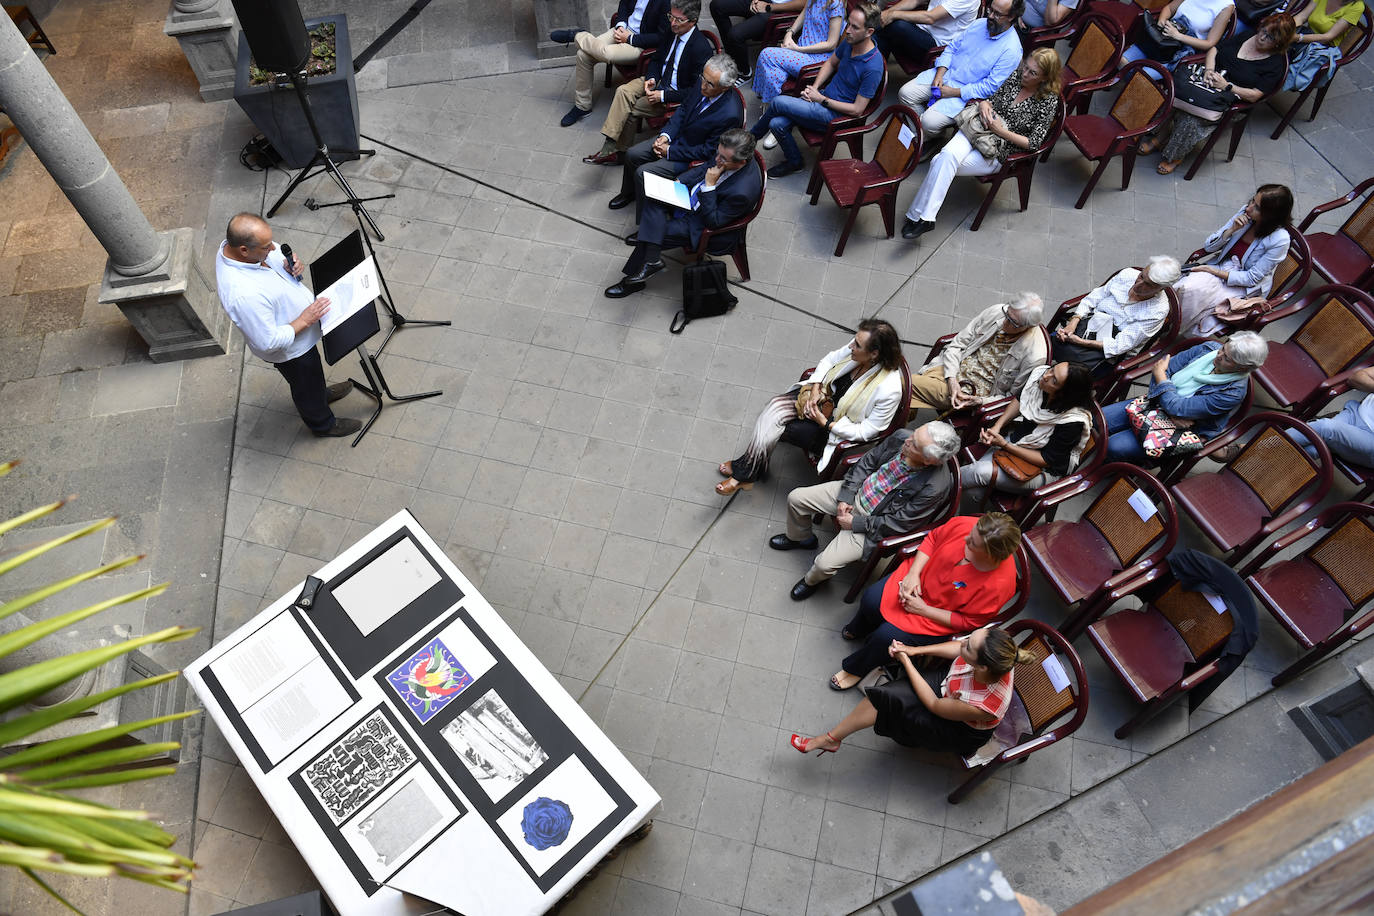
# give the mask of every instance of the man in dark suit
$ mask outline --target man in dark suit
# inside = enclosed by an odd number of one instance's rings
[[[599,63],[611,65],[636,63],[642,49],[656,49],[671,36],[668,18],[669,0],[620,0],[616,13],[611,20],[610,29],[600,35],[572,29],[555,29],[550,34],[551,41],[567,44],[576,43],[578,47],[574,80],[574,104],[561,120],[561,125],[567,127],[576,123],[590,112],[592,105],[592,86],[595,65]]]
[[[696,26],[700,10],[700,0],[675,0],[669,10],[669,24],[674,37],[660,46],[648,63],[645,76],[624,83],[617,89],[601,131],[605,139],[601,150],[584,158],[584,162],[601,165],[619,165],[623,163],[625,151],[634,139],[634,118],[663,116],[668,104],[678,104],[698,82],[703,69],[713,50],[711,43]]]
[[[733,89],[738,70],[732,59],[727,54],[717,54],[708,60],[703,70],[699,88],[688,89],[685,99],[673,117],[656,137],[630,147],[626,154],[620,192],[608,204],[610,209],[617,210],[636,202],[637,218],[642,209],[642,173],[647,171],[671,179],[686,171],[693,162],[712,159],[721,136],[726,130],[743,125],[744,111],[740,96]]]
[[[723,132],[713,161],[706,162],[681,174],[678,180],[689,189],[692,209],[684,210],[653,200],[647,200],[637,232],[625,240],[635,248],[622,270],[626,277],[604,291],[607,298],[622,298],[643,289],[648,278],[665,268],[660,256],[662,248],[699,244],[702,229],[722,227],[752,210],[762,193],[763,176],[754,158],[755,138],[746,130],[737,127]]]

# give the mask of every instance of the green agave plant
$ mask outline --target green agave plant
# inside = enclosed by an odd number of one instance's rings
[[[76,791],[174,774],[175,766],[138,765],[180,747],[176,742],[112,746],[117,740],[140,730],[193,715],[190,711],[94,730],[87,733],[35,743],[0,759],[0,865],[15,866],[73,911],[80,912],[39,876],[39,872],[54,872],[85,877],[123,877],[186,893],[194,861],[169,850],[177,838],[158,827],[146,811],[121,810],[72,795]],[[158,675],[44,708],[14,713],[23,704],[126,653],[151,644],[179,640],[195,634],[195,629],[172,627],[117,643],[63,655],[0,674],[0,717],[0,747],[12,744],[116,697],[174,679],[180,672]],[[164,584],[142,589],[0,634],[0,657],[4,657],[108,608],[158,595],[168,587]],[[77,584],[137,563],[143,556],[134,556],[92,569],[0,604],[0,619],[18,613]],[[110,517],[0,560],[0,576],[69,542],[109,527],[116,520]],[[66,500],[46,505],[0,523],[0,539],[18,527],[55,513]],[[8,474],[19,462],[0,463],[0,477]]]

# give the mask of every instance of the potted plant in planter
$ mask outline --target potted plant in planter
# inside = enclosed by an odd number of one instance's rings
[[[305,91],[309,98],[316,122],[334,160],[343,161],[357,158],[356,154],[342,153],[359,147],[359,125],[358,102],[345,13],[306,21],[311,48],[306,67]],[[290,80],[254,67],[245,35],[241,33],[236,68],[234,99],[281,156],[289,168],[301,168],[308,164],[316,149],[316,143]]]

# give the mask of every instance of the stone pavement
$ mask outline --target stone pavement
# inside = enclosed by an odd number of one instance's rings
[[[832,205],[806,206],[803,175],[770,183],[764,210],[749,232],[752,275],[733,314],[667,334],[679,283],[673,268],[637,297],[607,301],[600,290],[618,277],[630,217],[604,209],[618,175],[579,162],[599,145],[596,117],[563,131],[569,70],[521,71],[520,41],[444,47],[447,17],[494,17],[530,32],[530,15],[438,3],[360,76],[363,130],[378,156],[343,167],[360,194],[396,193],[372,208],[387,237],[378,254],[403,314],[453,320],[453,328],[399,332],[382,360],[394,391],[443,388],[443,398],[390,407],[358,448],[305,435],[276,372],[241,353],[169,367],[148,364],[121,319],[93,301],[102,254],[27,150],[6,171],[0,274],[5,307],[5,444],[32,456],[22,488],[2,486],[7,508],[79,486],[99,510],[125,512],[128,548],[153,552],[152,573],[190,591],[167,610],[226,634],[380,520],[407,506],[665,798],[653,832],[583,890],[568,912],[678,913],[852,911],[1011,830],[1050,823],[1060,805],[1173,757],[1159,753],[1189,735],[1270,702],[1267,681],[1295,652],[1269,620],[1249,661],[1190,719],[1179,706],[1125,742],[1111,736],[1132,706],[1085,642],[1093,708],[1075,737],[994,779],[958,807],[943,800],[959,774],[951,760],[908,752],[870,734],[851,739],[842,753],[804,761],[786,746],[788,733],[824,730],[855,701],[824,688],[842,653],[840,582],[800,606],[785,596],[807,559],[766,549],[766,536],[781,529],[786,491],[807,478],[801,457],[781,449],[771,479],[727,502],[714,495],[715,463],[736,452],[759,405],[844,338],[860,317],[877,313],[896,324],[917,363],[932,340],[1021,288],[1057,303],[1151,252],[1188,253],[1265,180],[1290,183],[1303,213],[1369,174],[1368,142],[1325,149],[1333,130],[1368,138],[1367,70],[1339,77],[1320,121],[1268,141],[1276,115],[1258,113],[1233,163],[1211,162],[1193,183],[1139,169],[1128,193],[1114,188],[1115,166],[1082,212],[1071,208],[1088,170],[1066,141],[1037,173],[1029,212],[1016,214],[1008,187],[977,234],[965,229],[983,186],[958,182],[938,228],[917,245],[883,238],[877,212],[862,215],[843,259],[830,257],[842,220]],[[287,176],[244,170],[237,153],[254,132],[232,102],[203,104],[152,3],[62,4],[44,23],[62,53],[47,62],[157,226],[194,225],[207,265],[229,214],[275,199]],[[195,914],[276,898],[312,885],[309,873],[213,727],[180,778],[157,796],[170,824],[195,825]],[[306,210],[305,198],[338,199],[330,183],[300,189],[274,221],[278,236],[308,260],[354,227],[347,209]],[[121,889],[93,890],[88,912],[176,911],[183,902]],[[357,34],[376,34],[405,4],[345,4]],[[0,897],[0,911],[46,911],[22,889]],[[1061,612],[1037,585],[1028,613],[1053,622]],[[1092,837],[1109,843],[1136,828],[1102,819]],[[368,402],[356,395],[337,406],[360,417]],[[503,75],[465,78],[468,65]]]

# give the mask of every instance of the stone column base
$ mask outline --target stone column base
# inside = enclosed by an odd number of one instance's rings
[[[209,7],[199,12],[184,12],[174,5],[165,19],[164,34],[176,38],[200,85],[200,95],[205,102],[233,98],[236,59],[239,36],[239,28],[225,0],[218,0]]]
[[[149,275],[130,277],[119,274],[107,263],[98,301],[116,304],[149,346],[149,357],[154,363],[225,354],[229,332],[229,319],[219,304],[213,283],[202,270],[193,253],[193,231],[189,228],[180,228],[159,234],[171,247],[166,261]]]
[[[541,68],[572,65],[575,61],[577,50],[576,44],[567,45],[550,41],[548,36],[552,30],[562,28],[585,30],[589,28],[587,0],[536,0],[534,7],[536,26],[536,52]],[[598,34],[605,28],[591,30]]]

